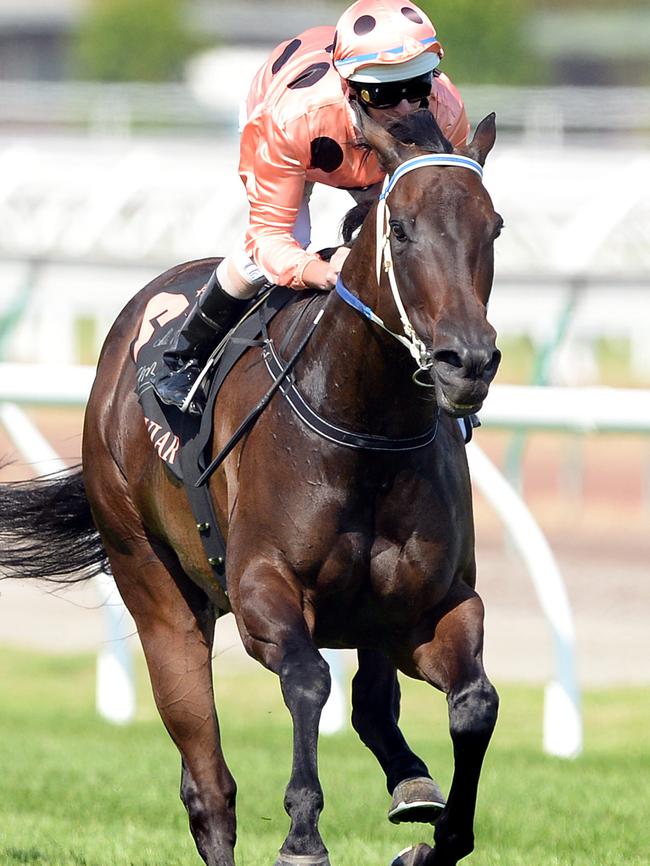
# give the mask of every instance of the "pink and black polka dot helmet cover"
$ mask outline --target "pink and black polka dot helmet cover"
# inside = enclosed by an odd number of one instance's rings
[[[443,54],[434,26],[425,13],[416,5],[405,0],[358,0],[342,14],[337,24],[333,54],[333,62],[340,75],[347,80],[376,82],[399,80],[417,76],[433,70],[438,64]]]

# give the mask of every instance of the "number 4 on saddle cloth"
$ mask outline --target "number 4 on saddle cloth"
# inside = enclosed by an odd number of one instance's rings
[[[205,274],[194,271],[191,277],[175,281],[151,297],[145,308],[139,333],[131,348],[131,356],[136,367],[136,392],[144,414],[144,419],[153,447],[174,477],[184,484],[196,523],[208,560],[222,588],[226,591],[225,560],[225,543],[218,527],[208,484],[199,482],[209,465],[211,454],[214,401],[224,380],[236,362],[251,345],[261,345],[260,336],[275,314],[297,296],[294,291],[280,287],[269,287],[259,296],[253,299],[243,318],[214,350],[206,365],[208,369],[201,384],[205,391],[205,409],[202,415],[191,414],[160,402],[153,388],[155,373],[163,362],[162,357],[205,283]]]

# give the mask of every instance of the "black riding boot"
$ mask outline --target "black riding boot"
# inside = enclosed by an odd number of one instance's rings
[[[203,408],[200,399],[194,399],[187,405],[187,398],[213,348],[225,335],[244,312],[248,301],[235,298],[225,292],[220,286],[215,271],[211,276],[200,298],[188,314],[169,349],[163,355],[164,365],[154,383],[154,389],[163,402],[194,414],[200,414]]]

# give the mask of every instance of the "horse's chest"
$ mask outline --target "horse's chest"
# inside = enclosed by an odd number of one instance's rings
[[[433,495],[431,483],[424,484],[421,479],[413,479],[398,490],[378,494],[365,509],[358,508],[338,514],[338,531],[334,534],[320,569],[318,585],[329,594],[345,596],[355,617],[370,618],[380,610],[405,611],[433,605],[445,595],[452,580],[471,551],[472,537],[469,504],[461,489],[453,487],[446,493]]]
[[[440,521],[415,520],[413,526],[405,526],[406,521],[402,519],[401,524],[397,521],[383,526],[381,520],[366,529],[349,530],[338,535],[323,563],[322,572],[330,572],[343,583],[347,574],[356,582],[361,582],[380,596],[393,594],[436,577],[440,571],[447,569],[464,539],[464,533],[453,531],[447,526],[444,530]],[[430,511],[425,517],[431,517]]]

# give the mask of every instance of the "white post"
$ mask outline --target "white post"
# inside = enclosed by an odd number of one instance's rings
[[[135,718],[136,704],[132,654],[129,639],[133,632],[133,625],[120,596],[113,578],[102,572],[95,579],[95,586],[100,596],[107,626],[108,638],[98,655],[97,664],[96,697],[97,711],[102,717],[115,724],[126,724]]]
[[[495,510],[510,533],[513,542],[527,565],[539,601],[550,627],[554,644],[555,664],[555,677],[547,686],[545,696],[543,746],[547,753],[566,758],[573,758],[581,753],[583,744],[580,698],[575,662],[575,639],[572,615],[567,593],[556,561],[540,528],[520,496],[476,444],[472,442],[465,447],[473,481],[484,497]]]
[[[343,660],[343,652],[339,650],[325,649],[320,651],[330,667],[331,681],[331,689],[329,697],[322,711],[319,727],[319,732],[324,735],[339,733],[345,728],[347,721],[347,701],[344,688],[345,676],[345,670]]]
[[[99,653],[97,665],[96,703],[99,715],[114,723],[125,723],[131,721],[135,714],[135,689],[133,679],[131,651],[126,639],[125,622],[127,622],[126,610],[120,598],[112,578],[104,573],[95,578],[95,586],[98,590],[107,624],[107,641]],[[63,472],[67,470],[67,466],[19,406],[9,403],[0,403],[0,419],[18,449],[31,464],[47,464],[46,472]]]

